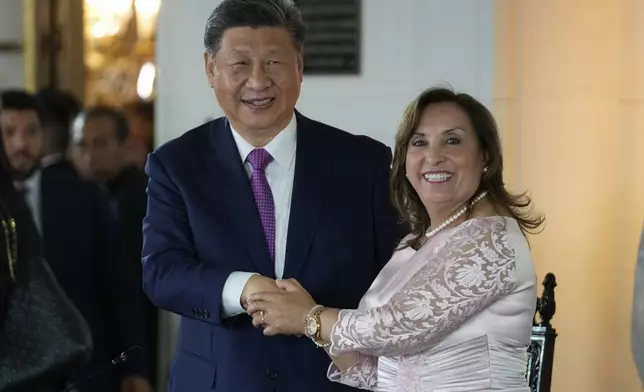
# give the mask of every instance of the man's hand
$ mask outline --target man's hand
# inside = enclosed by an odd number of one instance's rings
[[[121,392],[152,392],[152,389],[148,381],[144,378],[140,376],[129,376],[122,380],[121,387]]]
[[[275,280],[261,275],[256,274],[251,277],[247,282],[244,288],[240,299],[242,307],[246,310],[247,304],[247,300],[249,296],[255,293],[260,292],[281,292],[285,290],[279,288],[276,284]]]

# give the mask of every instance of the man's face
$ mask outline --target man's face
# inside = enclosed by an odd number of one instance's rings
[[[80,165],[80,171],[94,180],[102,182],[108,181],[117,175],[120,171],[124,153],[123,149],[124,143],[116,138],[116,125],[112,119],[108,117],[96,117],[85,121],[81,121],[74,124],[73,142]]]
[[[0,126],[2,130],[2,136],[6,152],[10,165],[14,169],[19,180],[23,180],[33,173],[38,167],[43,154],[43,138],[42,125],[36,111],[32,110],[21,110],[5,109],[0,112]]]
[[[303,70],[302,55],[293,45],[291,37],[286,29],[273,27],[256,28],[244,27],[236,27],[228,30],[224,33],[218,52],[213,56],[205,53],[205,65],[209,82],[213,87],[218,102],[235,129],[244,136],[260,142],[267,142],[286,126],[292,117],[294,108],[299,96]]]

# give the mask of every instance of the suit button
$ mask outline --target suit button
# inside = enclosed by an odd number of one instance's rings
[[[277,378],[278,376],[278,372],[275,370],[271,368],[268,368],[265,373],[267,377],[268,378],[272,380]]]
[[[204,318],[209,318],[210,316],[210,314],[208,310],[205,310],[204,313]]]

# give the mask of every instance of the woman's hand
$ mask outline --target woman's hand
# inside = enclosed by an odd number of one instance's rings
[[[304,320],[316,303],[307,291],[294,279],[288,280],[277,280],[276,283],[278,287],[284,290],[283,292],[261,292],[250,295],[248,299],[247,313],[253,317],[253,325],[256,327],[264,327],[264,335],[270,336],[279,334],[286,335],[305,335],[305,325]]]

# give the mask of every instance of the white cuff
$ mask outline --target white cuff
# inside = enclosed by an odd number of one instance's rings
[[[257,273],[243,272],[239,272],[237,271],[230,274],[224,284],[222,292],[222,317],[227,318],[246,313],[241,304],[241,297],[244,288],[248,280]]]

